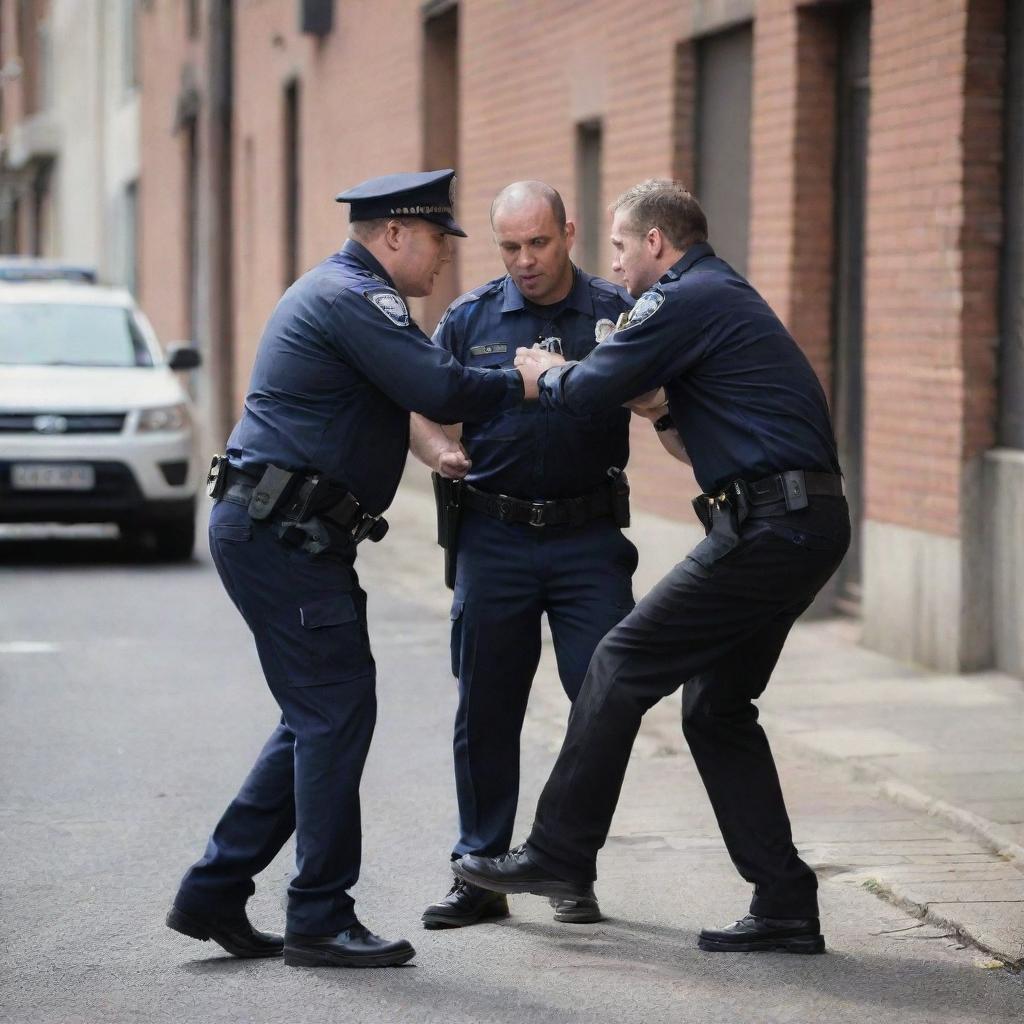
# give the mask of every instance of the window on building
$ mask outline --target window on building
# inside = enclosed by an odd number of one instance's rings
[[[199,31],[200,9],[201,0],[186,0],[186,24],[187,34],[190,39],[198,36]]]
[[[577,238],[575,251],[576,263],[589,273],[600,274],[603,269],[601,265],[602,238],[607,233],[601,200],[602,168],[602,127],[600,121],[591,121],[577,125],[576,133],[576,216]]]
[[[748,24],[697,40],[696,193],[708,216],[710,239],[718,254],[743,274],[747,273],[750,199],[750,145],[752,66],[752,28]]]
[[[998,442],[1004,446],[1024,449],[1024,6],[1012,3],[1007,6],[1007,75],[1004,122],[1006,126],[1004,175],[1004,239],[1002,261],[1002,283],[1000,361],[999,375],[1000,403]]]
[[[124,89],[128,93],[138,85],[137,51],[137,5],[136,0],[121,0],[121,6],[120,10],[122,23],[121,29],[122,43],[122,78]]]
[[[284,165],[284,208],[283,213],[284,235],[283,241],[284,261],[284,286],[289,287],[299,275],[301,154],[300,121],[300,85],[294,80],[286,85],[284,93],[283,161]]]
[[[138,276],[138,181],[132,181],[125,187],[122,205],[123,213],[121,228],[121,278],[125,286],[133,295],[137,294]]]

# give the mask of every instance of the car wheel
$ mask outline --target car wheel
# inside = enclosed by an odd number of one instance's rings
[[[157,556],[167,561],[185,561],[192,557],[195,541],[195,522],[193,518],[189,518],[155,525],[154,530]]]

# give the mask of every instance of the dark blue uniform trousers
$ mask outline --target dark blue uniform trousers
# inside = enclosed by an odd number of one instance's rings
[[[539,863],[567,878],[591,882],[596,876],[596,858],[607,837],[632,746],[644,713],[661,698],[683,686],[683,730],[710,799],[730,855],[740,874],[755,887],[750,912],[771,917],[817,917],[817,883],[814,873],[798,856],[772,755],[753,702],[765,689],[792,624],[835,570],[849,545],[849,516],[844,498],[818,497],[808,510],[746,521],[734,547],[719,545],[713,534],[667,574],[599,644],[572,712],[562,750],[541,796],[528,845]]]
[[[366,628],[365,598],[352,567],[355,550],[351,544],[316,556],[288,547],[275,537],[275,525],[253,522],[243,507],[219,501],[210,515],[210,547],[221,581],[255,637],[262,668],[282,716],[242,786],[216,826],[202,858],[187,871],[175,902],[181,909],[205,915],[237,915],[254,890],[253,877],[267,867],[291,835],[296,832],[296,873],[289,888],[287,928],[297,933],[325,935],[340,932],[356,920],[350,890],[359,876],[361,846],[359,784],[376,719],[375,674]]]
[[[609,517],[578,526],[534,527],[525,524],[505,523],[473,510],[466,510],[460,530],[451,637],[452,667],[460,685],[454,737],[454,754],[460,830],[453,857],[469,854],[494,855],[509,849],[519,793],[520,735],[533,677],[541,655],[541,615],[547,614],[561,682],[570,702],[576,698],[597,642],[634,606],[631,579],[637,563],[636,549]]]

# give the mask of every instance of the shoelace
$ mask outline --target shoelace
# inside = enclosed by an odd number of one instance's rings
[[[449,891],[448,895],[452,895],[463,891],[467,889],[468,883],[460,877],[456,876]]]

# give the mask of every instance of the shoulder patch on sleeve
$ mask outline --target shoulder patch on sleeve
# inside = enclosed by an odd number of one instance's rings
[[[665,300],[665,294],[659,289],[652,289],[642,294],[629,313],[627,324],[620,330],[626,330],[639,324],[650,318],[662,305]]]
[[[404,301],[398,293],[390,289],[376,289],[364,292],[364,297],[392,322],[399,327],[407,327],[410,323],[410,317],[408,309]]]

